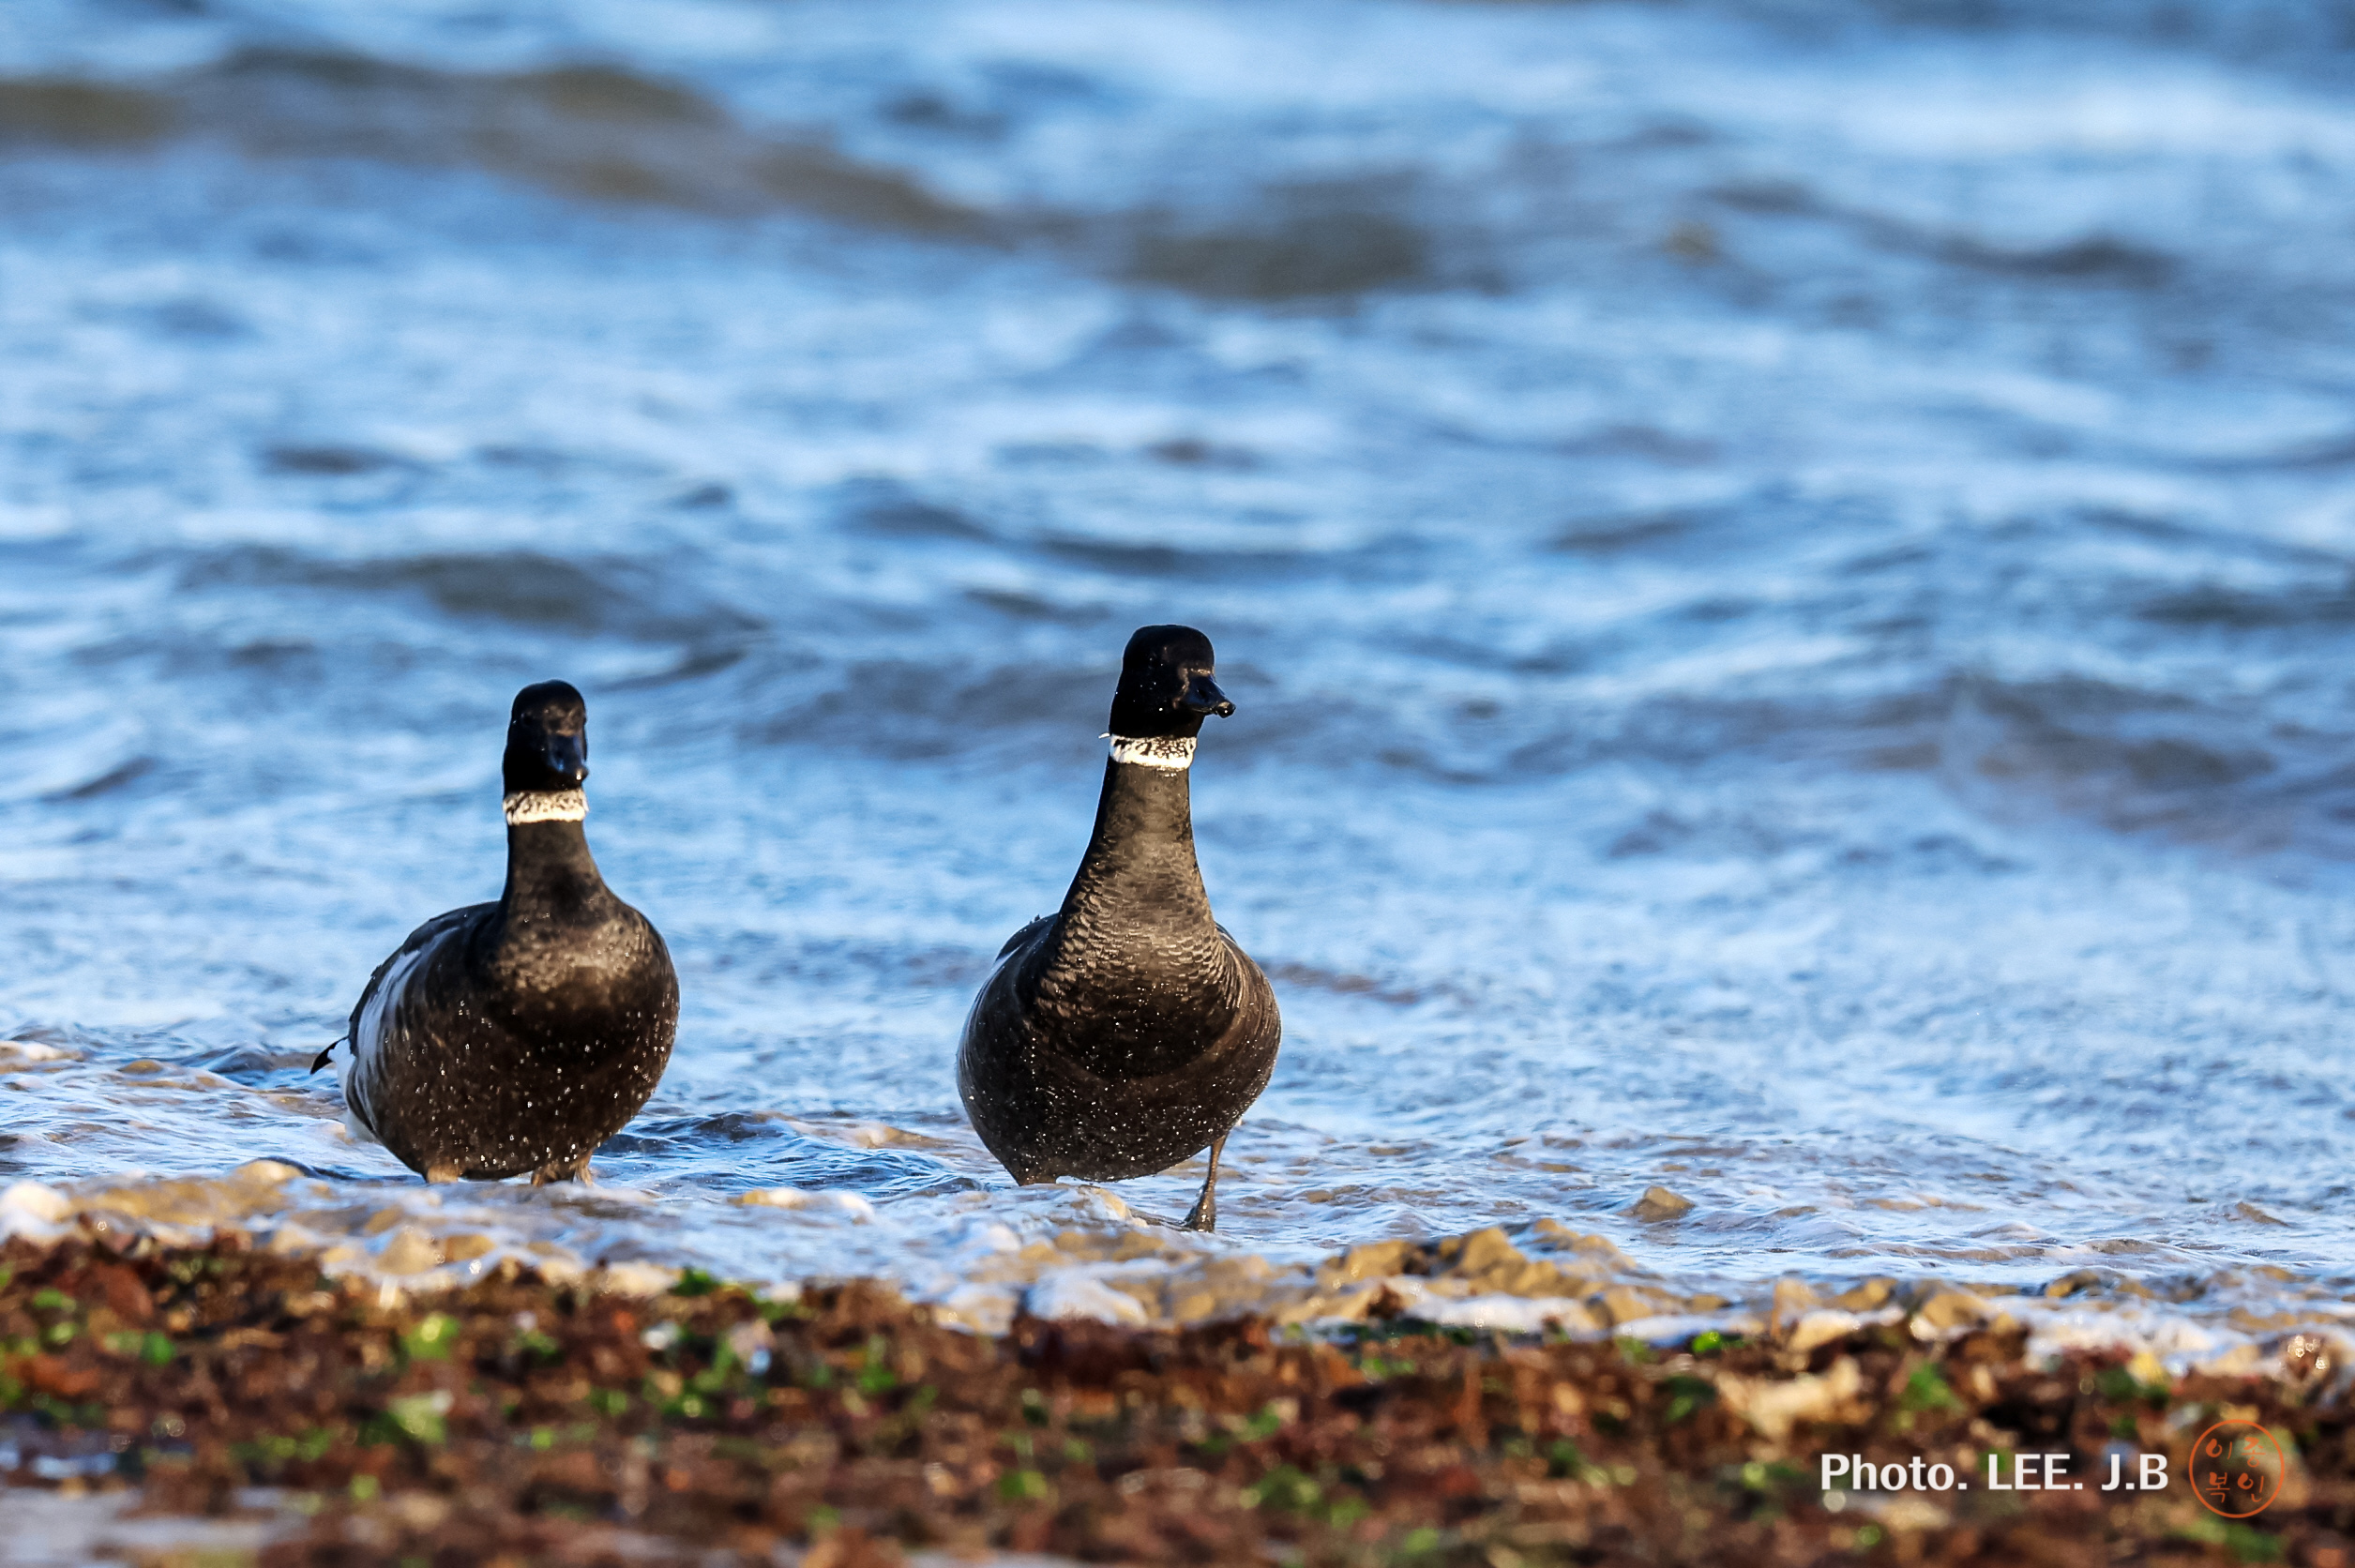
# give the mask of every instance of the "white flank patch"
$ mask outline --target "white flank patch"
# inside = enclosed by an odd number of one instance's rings
[[[588,809],[584,792],[579,790],[558,792],[520,792],[503,796],[503,807],[506,822],[511,825],[551,822],[580,822],[585,819]]]
[[[1113,761],[1182,772],[1189,768],[1194,757],[1197,742],[1194,737],[1153,737],[1136,738],[1108,735],[1110,742],[1110,756]]]
[[[394,1016],[403,988],[436,943],[427,942],[397,958],[367,1002],[343,1053],[334,1059],[346,1107],[345,1125],[355,1142],[378,1143],[382,1141],[368,1119],[366,1108],[370,1086],[379,1071],[390,1018]]]

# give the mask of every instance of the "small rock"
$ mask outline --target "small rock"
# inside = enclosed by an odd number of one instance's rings
[[[807,1190],[787,1186],[750,1189],[739,1195],[735,1201],[742,1205],[820,1211],[831,1209],[848,1215],[854,1224],[871,1221],[875,1211],[872,1202],[860,1194],[840,1190]]]
[[[1657,1184],[1647,1187],[1632,1209],[1638,1218],[1648,1223],[1660,1223],[1680,1219],[1696,1206],[1692,1200]]]
[[[2195,1364],[2193,1370],[2216,1378],[2236,1379],[2250,1376],[2258,1370],[2265,1358],[2255,1342],[2242,1341],[2231,1346],[2222,1353],[2204,1362]],[[2229,1419],[2252,1419],[2255,1413],[2255,1407],[2242,1407],[2250,1412],[2248,1416],[2232,1415]]]
[[[1020,1295],[1007,1287],[966,1283],[931,1304],[934,1314],[943,1320],[957,1323],[981,1334],[995,1335],[1007,1332],[1020,1305]]]
[[[1716,1383],[1726,1407],[1747,1421],[1756,1431],[1772,1441],[1781,1442],[1799,1421],[1824,1423],[1841,1419],[1844,1408],[1858,1398],[1864,1382],[1855,1359],[1842,1356],[1824,1373],[1785,1380],[1721,1375]]]
[[[1281,1280],[1266,1259],[1255,1254],[1212,1256],[1163,1274],[1140,1276],[1135,1281],[1115,1279],[1113,1283],[1134,1294],[1150,1294],[1157,1316],[1161,1302],[1166,1301],[1166,1317],[1182,1323],[1201,1322],[1267,1311],[1303,1290],[1306,1281],[1296,1278]]]
[[[1615,1327],[1642,1319],[1680,1312],[1683,1304],[1680,1299],[1660,1291],[1622,1285],[1605,1289],[1596,1296],[1594,1303]]]
[[[1468,1274],[1480,1274],[1500,1267],[1526,1263],[1526,1258],[1506,1237],[1502,1229],[1491,1227],[1441,1242],[1439,1249],[1440,1256],[1453,1264],[1457,1271]]]
[[[377,1269],[384,1274],[424,1274],[425,1270],[441,1268],[441,1246],[413,1224],[403,1224],[377,1255]]]
[[[61,1224],[72,1212],[72,1203],[63,1193],[31,1181],[19,1181],[0,1194],[0,1211],[11,1211],[45,1224]]]
[[[1895,1280],[1885,1277],[1876,1277],[1865,1280],[1850,1289],[1832,1298],[1833,1304],[1848,1311],[1860,1313],[1878,1310],[1888,1303],[1895,1290]]]
[[[1549,1262],[1531,1259],[1511,1243],[1500,1228],[1489,1228],[1439,1243],[1439,1257],[1452,1261],[1451,1274],[1483,1293],[1532,1297],[1578,1295],[1597,1281],[1569,1276]]]
[[[1169,1315],[1173,1321],[1181,1323],[1197,1323],[1211,1320],[1216,1314],[1219,1304],[1216,1294],[1207,1290],[1193,1290],[1182,1294],[1171,1292]]]
[[[1607,1325],[1599,1315],[1578,1302],[1566,1300],[1547,1304],[1544,1309],[1546,1321],[1571,1334],[1599,1334]]]
[[[1540,1260],[1529,1260],[1509,1271],[1500,1271],[1483,1283],[1492,1291],[1530,1297],[1551,1296],[1583,1296],[1601,1283],[1603,1279],[1590,1273],[1569,1274]]]
[[[1339,1292],[1315,1291],[1277,1307],[1271,1315],[1276,1321],[1285,1324],[1309,1323],[1326,1320],[1362,1321],[1367,1317],[1374,1303],[1387,1289],[1384,1286],[1362,1284]]]
[[[1112,1261],[1130,1261],[1138,1259],[1161,1256],[1165,1244],[1149,1229],[1139,1229],[1122,1232],[1116,1237],[1110,1255]]]
[[[724,1339],[730,1351],[739,1363],[750,1364],[756,1356],[773,1351],[776,1343],[774,1332],[766,1321],[753,1319],[734,1326],[726,1333]]]
[[[530,1255],[531,1265],[544,1279],[555,1284],[573,1284],[584,1279],[589,1272],[586,1264],[573,1252],[558,1244],[545,1241],[525,1243],[523,1251]]]
[[[381,1273],[396,1275],[406,1275],[423,1273],[438,1266],[443,1260],[441,1250],[433,1239],[415,1227],[404,1226],[396,1230],[376,1259],[376,1266]]]
[[[1407,1241],[1388,1241],[1353,1247],[1337,1259],[1329,1261],[1319,1270],[1320,1283],[1328,1289],[1341,1286],[1394,1276],[1402,1273],[1414,1247]]]
[[[1598,1234],[1580,1232],[1556,1219],[1549,1217],[1538,1220],[1531,1230],[1532,1236],[1552,1247],[1565,1248],[1593,1255],[1607,1262],[1623,1265],[1627,1261],[1623,1252],[1608,1239]]]
[[[1850,1312],[1827,1309],[1806,1312],[1790,1327],[1786,1349],[1803,1354],[1823,1345],[1844,1337],[1862,1325],[1860,1319]]]
[[[680,1270],[646,1262],[631,1260],[604,1265],[600,1272],[602,1288],[614,1294],[651,1297],[667,1293],[679,1279]]]
[[[1924,1498],[1909,1494],[1898,1494],[1895,1498],[1878,1509],[1874,1516],[1887,1529],[1895,1531],[1912,1532],[1945,1529],[1953,1520],[1948,1510]]]
[[[1050,1319],[1088,1319],[1113,1324],[1142,1325],[1149,1319],[1147,1308],[1134,1297],[1078,1269],[1054,1272],[1030,1288],[1024,1299],[1024,1309],[1033,1317]]]
[[[1930,1295],[1915,1311],[1916,1323],[1942,1333],[1960,1327],[1975,1325],[1987,1319],[1991,1310],[1986,1303],[1978,1296],[1961,1290],[1940,1289]]]
[[[13,1060],[23,1063],[42,1063],[66,1059],[69,1053],[58,1048],[41,1042],[0,1040],[0,1061]]]

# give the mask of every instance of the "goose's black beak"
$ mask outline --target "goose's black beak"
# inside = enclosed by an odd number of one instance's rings
[[[583,734],[548,734],[545,742],[544,761],[550,773],[568,785],[577,786],[584,781],[589,773],[585,759],[585,742]]]
[[[1213,678],[1207,673],[1190,674],[1175,705],[1187,712],[1204,716],[1231,716],[1235,711],[1234,704],[1227,699]]]

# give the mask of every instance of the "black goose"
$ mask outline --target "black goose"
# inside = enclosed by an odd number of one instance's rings
[[[1142,627],[1130,639],[1111,711],[1110,747],[1094,833],[1059,912],[1029,923],[1007,942],[966,1023],[958,1063],[960,1097],[980,1138],[1019,1184],[1128,1178],[1165,1169],[1208,1147],[1211,1166],[1185,1227],[1215,1229],[1216,1168],[1227,1137],[1270,1079],[1281,1038],[1277,1003],[1262,972],[1215,920],[1198,868],[1190,822],[1188,771],[1205,716],[1235,711],[1215,684],[1211,642],[1189,626]]]
[[[585,703],[571,685],[550,681],[524,688],[514,701],[502,767],[508,847],[506,883],[499,900],[445,912],[417,928],[372,974],[351,1017],[346,1053],[337,1063],[354,1138],[380,1143],[431,1183],[531,1174],[535,1184],[590,1178],[589,1158],[644,1105],[665,1068],[674,1039],[679,992],[668,949],[651,923],[606,888],[585,840]],[[334,1058],[331,1045],[312,1070]]]

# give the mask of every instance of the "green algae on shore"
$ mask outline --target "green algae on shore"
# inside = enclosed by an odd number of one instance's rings
[[[1904,1323],[1866,1325],[1811,1345],[1702,1334],[1671,1349],[1622,1341],[1478,1334],[1381,1318],[1332,1338],[1246,1319],[1169,1332],[1021,1319],[1002,1337],[948,1327],[883,1288],[857,1283],[765,1298],[690,1272],[661,1296],[608,1295],[504,1265],[482,1282],[422,1296],[322,1274],[313,1261],[258,1252],[232,1234],[201,1247],[12,1240],[0,1252],[0,1483],[77,1491],[136,1488],[154,1511],[219,1515],[272,1486],[298,1520],[257,1549],[261,1564],[764,1560],[800,1547],[818,1567],[896,1561],[913,1550],[1048,1552],[1091,1561],[1362,1564],[2281,1561],[2346,1568],[2355,1513],[2355,1422],[2335,1366],[2308,1341],[2265,1376],[2194,1373],[2173,1383],[2151,1360],[2083,1351],[2031,1364],[2016,1328],[1981,1328],[1926,1345]],[[2214,1419],[2261,1422],[2292,1457],[2279,1503],[2244,1524],[2204,1512],[2180,1479],[2169,1490],[2102,1492],[2106,1453],[2182,1455]],[[1984,1484],[1988,1461],[2067,1453],[2082,1490],[1827,1491],[1821,1455],[1908,1467],[1917,1457]]]

